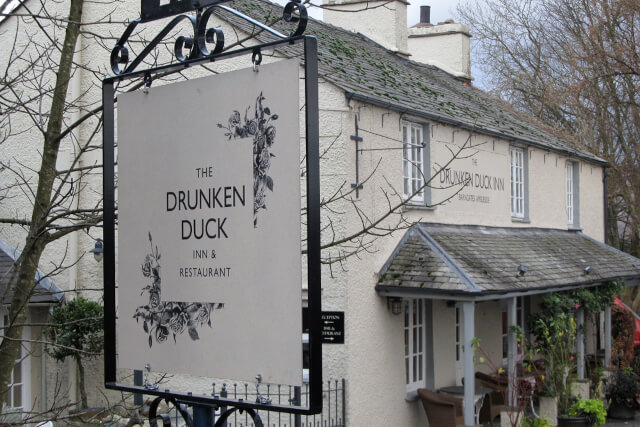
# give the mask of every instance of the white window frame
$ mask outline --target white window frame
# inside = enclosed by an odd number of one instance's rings
[[[510,173],[511,203],[511,215],[514,219],[521,220],[527,220],[527,214],[528,191],[527,186],[527,150],[520,147],[510,146]]]
[[[574,217],[573,213],[574,206],[573,193],[574,195],[573,180],[573,163],[569,161],[570,162],[566,162],[566,208],[568,224],[573,226]]]
[[[415,193],[409,203],[414,204],[424,204],[428,202],[428,193],[427,188],[423,186],[428,178],[427,157],[426,155],[427,145],[425,141],[425,130],[423,125],[405,120],[402,124],[402,131],[403,151],[402,164],[403,178],[402,182],[403,194],[403,199],[407,200]],[[419,191],[417,190],[421,187],[424,187]]]
[[[405,363],[405,381],[408,393],[414,392],[419,388],[423,388],[425,384],[426,372],[426,363],[427,351],[426,353],[425,314],[426,310],[425,301],[421,299],[404,299],[403,303],[404,327],[404,339],[405,351],[404,355]]]
[[[565,178],[566,186],[565,184],[566,203],[567,223],[570,228],[579,228],[579,163],[572,161],[567,161],[565,169]]]
[[[0,402],[3,407],[3,414],[19,413],[30,410],[30,386],[31,358],[28,352],[29,345],[28,341],[30,337],[30,327],[24,326],[22,332],[22,337],[23,341],[20,348],[20,357],[16,361],[14,367],[19,364],[20,368],[20,383],[14,383],[14,371],[12,371],[10,381],[8,386],[9,390],[8,398],[10,399],[10,405],[5,407],[5,402]],[[4,336],[5,321],[8,316],[8,311],[4,309],[0,309],[0,318],[1,336]],[[21,387],[20,393],[21,406],[14,406],[14,391],[17,386]],[[30,322],[30,316],[28,313],[26,321]]]

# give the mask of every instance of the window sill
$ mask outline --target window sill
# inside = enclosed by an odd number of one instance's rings
[[[405,211],[410,210],[419,210],[432,211],[436,210],[437,206],[429,206],[422,204],[410,203],[403,206],[403,210]]]
[[[528,218],[524,218],[514,217],[512,216],[511,218],[512,222],[525,223],[531,223],[530,219]]]
[[[571,231],[576,231],[580,232],[583,231],[582,227],[578,226],[570,225],[568,225],[568,230]]]
[[[415,402],[415,401],[419,400],[418,393],[417,395],[417,390],[413,390],[411,391],[407,391],[405,398],[405,401],[410,402]]]

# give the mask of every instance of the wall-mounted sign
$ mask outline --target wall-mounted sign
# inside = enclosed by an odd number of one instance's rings
[[[460,201],[487,204],[492,203],[491,194],[505,194],[505,188],[508,189],[509,181],[506,182],[507,187],[505,187],[505,178],[489,174],[460,169],[447,168],[439,171],[439,183],[442,188],[454,188],[459,191],[456,198]],[[477,167],[477,159],[472,159],[473,165]]]
[[[322,326],[321,333],[322,339],[322,343],[327,344],[344,344],[344,312],[334,311],[323,311],[321,314]]]
[[[153,371],[253,380],[259,373],[265,382],[296,384],[301,382],[302,356],[291,349],[301,349],[301,257],[299,113],[299,62],[290,60],[261,66],[258,73],[250,69],[158,87],[118,96],[118,311],[117,344],[119,367],[141,369],[149,362]]]

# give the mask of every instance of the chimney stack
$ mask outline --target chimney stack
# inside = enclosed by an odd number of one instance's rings
[[[465,25],[456,23],[451,19],[433,26],[430,22],[430,6],[420,6],[420,22],[408,30],[408,49],[411,55],[411,59],[415,61],[436,66],[462,79],[471,80],[470,61],[470,31]]]
[[[323,5],[328,6],[323,11],[323,18],[324,22],[355,32],[362,34],[392,51],[404,56],[410,56],[407,47],[408,39],[407,16],[407,0],[369,0],[365,2],[361,0],[322,0]]]
[[[430,6],[420,6],[420,23],[423,23],[430,24]]]

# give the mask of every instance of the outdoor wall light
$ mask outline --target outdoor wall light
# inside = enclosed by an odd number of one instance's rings
[[[524,265],[520,264],[517,269],[520,276],[524,276],[528,271],[528,267]]]
[[[97,262],[99,262],[102,260],[104,252],[103,243],[102,239],[97,239],[95,243],[95,246],[89,252],[93,253],[94,257]]]
[[[402,312],[402,298],[396,297],[387,297],[387,302],[388,310],[394,315],[400,315]]]
[[[589,275],[592,271],[592,267],[590,266],[588,266],[584,268],[584,273],[585,275]]]

